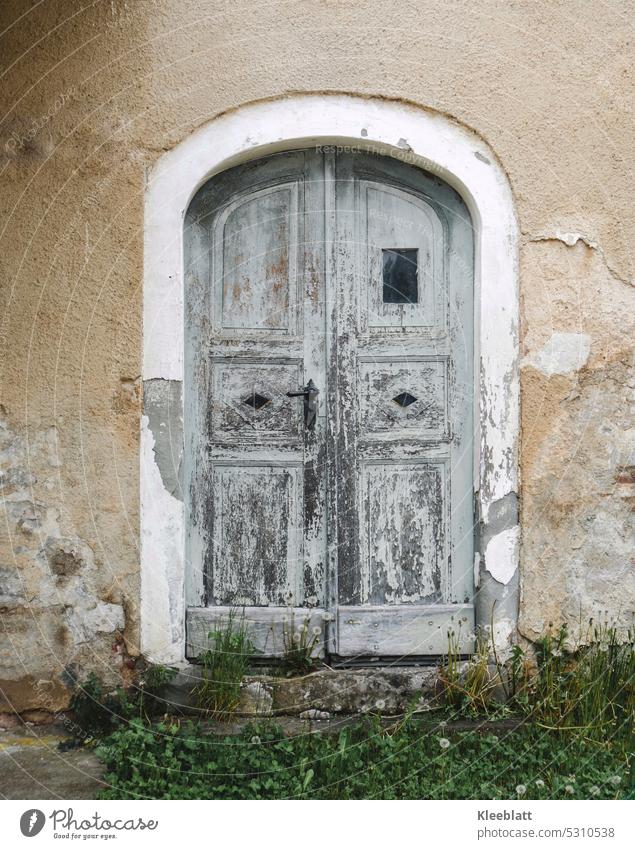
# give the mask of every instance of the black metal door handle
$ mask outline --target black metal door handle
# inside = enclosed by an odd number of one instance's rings
[[[311,378],[304,388],[298,391],[286,392],[287,397],[303,397],[304,401],[304,423],[306,429],[312,429],[315,425],[317,410],[317,397],[319,391]]]

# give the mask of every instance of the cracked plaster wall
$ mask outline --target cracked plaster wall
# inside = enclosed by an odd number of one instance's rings
[[[628,622],[634,606],[633,515],[635,496],[633,341],[635,326],[632,112],[633,2],[616,3],[605,9],[601,34],[589,29],[588,4],[457,3],[388,6],[364,0],[275,3],[266,7],[250,2],[69,2],[31,6],[24,0],[2,3],[0,47],[5,74],[0,113],[1,284],[2,536],[0,543],[0,617],[4,629],[0,686],[10,707],[60,709],[66,702],[73,677],[92,668],[113,681],[127,675],[138,646],[139,562],[139,453],[143,199],[145,172],[159,156],[208,120],[243,103],[296,91],[338,91],[407,100],[449,115],[481,135],[497,154],[512,186],[521,229],[522,369],[521,540],[505,525],[488,541],[480,591],[514,608],[518,576],[505,573],[507,547],[521,544],[521,633],[535,639],[549,623],[607,612]],[[169,452],[162,479],[169,492],[177,488],[170,424],[162,421],[155,434],[155,452]]]
[[[608,269],[604,253],[591,246],[587,238],[557,239],[528,242],[522,252],[523,316],[521,395],[523,441],[522,458],[522,594],[520,630],[529,639],[537,638],[549,624],[567,620],[575,633],[591,619],[614,619],[625,626],[632,624],[635,607],[635,481],[635,288]]]

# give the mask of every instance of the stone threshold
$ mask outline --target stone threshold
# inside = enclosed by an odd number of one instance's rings
[[[390,666],[335,668],[325,666],[307,675],[289,678],[266,673],[249,675],[243,679],[238,714],[247,717],[295,716],[305,720],[325,720],[335,716],[357,716],[372,713],[384,716],[398,716],[409,710],[426,711],[438,706],[439,684],[437,666],[396,667]],[[181,670],[163,692],[167,709],[172,706],[186,713],[200,713],[193,691],[205,673],[202,666],[191,665]]]
[[[293,677],[272,674],[270,669],[248,675],[243,679],[236,716],[248,719],[263,717],[295,719],[304,722],[321,722],[338,718],[358,718],[364,715],[373,714],[388,718],[397,718],[414,709],[419,715],[441,708],[439,670],[434,666],[411,666],[333,667],[325,666],[305,675]],[[201,665],[189,664],[179,669],[173,680],[163,688],[161,695],[165,713],[172,715],[186,715],[204,719],[207,713],[198,707],[194,692],[205,673]],[[43,726],[55,721],[57,716],[43,711],[33,711],[20,715],[0,714],[0,728],[16,729],[25,724]]]

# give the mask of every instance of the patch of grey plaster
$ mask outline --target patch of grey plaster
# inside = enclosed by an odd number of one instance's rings
[[[10,536],[13,542],[12,554],[27,554],[42,539],[49,535],[60,536],[59,521],[59,511],[39,498],[39,492],[50,489],[54,479],[53,475],[60,464],[57,448],[57,435],[54,427],[32,433],[29,439],[11,428],[8,421],[0,420],[0,489],[6,522],[12,529]]]
[[[144,381],[144,415],[147,416],[148,426],[154,439],[154,457],[165,489],[182,502],[181,471],[183,448],[182,387],[182,382],[175,380],[152,379]]]
[[[511,649],[518,619],[519,597],[519,577],[517,569],[507,584],[501,584],[487,570],[483,569],[480,576],[480,585],[478,591],[477,618],[476,623],[479,629],[489,632],[493,625],[493,636],[497,652],[504,658]]]
[[[368,135],[368,131],[366,128],[362,128],[361,132],[361,136],[363,137],[367,137]]]
[[[479,160],[488,165],[492,164],[491,163],[489,159],[481,153],[478,151],[474,151],[474,156]]]
[[[68,624],[77,644],[90,642],[97,633],[113,633],[118,630],[123,631],[125,627],[125,615],[122,605],[97,601],[85,607],[72,609],[68,615]]]
[[[407,151],[412,151],[412,149],[406,139],[402,138],[400,138],[397,145],[400,149]]]
[[[19,573],[13,567],[0,567],[0,606],[11,606],[26,603],[26,599],[24,583]]]
[[[516,492],[509,492],[503,497],[492,502],[489,506],[487,524],[482,530],[482,539],[493,536],[518,524],[519,509],[518,506],[518,497]]]
[[[482,565],[483,560],[482,556],[491,540],[502,532],[517,526],[519,522],[519,510],[517,493],[512,491],[490,503],[486,520],[479,521],[478,535],[479,549],[481,553],[479,564]]]
[[[518,560],[520,535],[518,497],[516,492],[512,491],[490,503],[487,513],[487,519],[479,521],[479,554],[474,563],[477,600],[477,625],[481,628],[494,629],[493,637],[497,652],[504,657],[510,648],[518,613]]]
[[[20,468],[10,468],[5,470],[0,470],[0,490],[4,498],[18,489],[23,489],[34,485],[37,481],[36,477],[32,473]]]
[[[40,581],[39,602],[46,605],[62,604],[65,612],[65,620],[76,644],[88,643],[98,634],[107,634],[125,630],[125,613],[122,605],[103,601],[98,598],[97,589],[99,582],[99,566],[95,559],[94,551],[87,543],[78,537],[55,534],[46,538],[38,558],[41,564],[48,566],[49,572],[48,580]]]
[[[523,365],[532,366],[547,376],[570,374],[580,370],[587,362],[590,354],[591,338],[587,333],[571,333],[555,332],[547,343],[537,352],[523,359]]]

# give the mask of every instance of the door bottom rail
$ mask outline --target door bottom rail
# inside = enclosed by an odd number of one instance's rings
[[[246,625],[257,656],[263,660],[282,658],[300,629],[307,628],[314,658],[335,657],[338,665],[375,665],[382,662],[392,665],[421,665],[425,658],[435,659],[447,655],[450,648],[454,656],[470,656],[475,650],[474,604],[358,606],[339,606],[334,614],[323,608],[285,607],[237,607],[221,606],[188,608],[186,616],[186,658],[195,661],[211,644],[210,634],[227,627],[232,618],[241,620]]]

